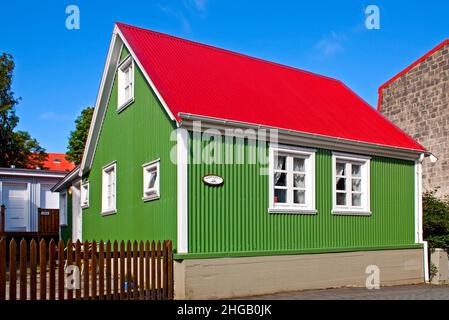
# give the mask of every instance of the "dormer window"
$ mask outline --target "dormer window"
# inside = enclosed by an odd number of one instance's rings
[[[118,69],[118,111],[120,111],[131,103],[134,99],[134,62],[130,56],[121,63]]]

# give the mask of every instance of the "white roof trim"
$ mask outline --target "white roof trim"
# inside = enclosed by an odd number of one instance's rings
[[[51,191],[54,192],[58,192],[62,191],[64,186],[76,179],[82,179],[79,177],[80,167],[77,167],[70,172],[61,180],[52,187]]]
[[[80,167],[80,175],[90,170],[98,141],[100,132],[106,111],[112,89],[113,82],[118,64],[122,47],[125,46],[130,53],[133,59],[140,69],[148,83],[154,92],[170,118],[177,123],[176,119],[159,92],[151,79],[136,56],[134,52],[119,29],[117,25],[115,25],[111,40],[105,65],[97,97],[91,124],[88,135],[82,161]]]
[[[11,168],[0,168],[0,175],[3,176],[13,176],[32,177],[36,177],[57,178],[63,178],[67,173],[68,172],[62,171],[41,170],[33,169]]]
[[[184,113],[177,114],[182,120],[180,127],[189,130],[193,130],[193,121],[201,121],[201,130],[211,129],[223,130],[227,128],[239,128],[243,129],[250,128],[255,129],[278,130],[278,143],[325,149],[336,151],[348,152],[357,154],[374,155],[393,158],[411,160],[415,160],[423,153],[426,157],[431,154],[427,151],[409,149],[366,142],[328,136],[267,126],[237,121]]]

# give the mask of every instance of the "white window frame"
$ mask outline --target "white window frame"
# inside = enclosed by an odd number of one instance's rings
[[[157,159],[143,165],[142,164],[143,170],[143,195],[142,199],[145,201],[155,200],[160,198],[160,159]],[[153,188],[148,188],[149,182],[151,175],[152,170],[157,172],[155,184]]]
[[[84,209],[89,207],[89,182],[86,182],[81,184],[81,189],[80,206],[83,210]]]
[[[341,215],[371,215],[370,206],[370,157],[334,152],[332,153],[332,189],[333,193],[332,197],[333,201],[333,205],[332,214]],[[346,181],[344,194],[346,194],[346,205],[337,205],[336,186],[337,177],[336,170],[336,165],[338,161],[346,164],[345,170],[346,172]],[[351,168],[352,164],[356,164],[361,165],[361,206],[354,206],[348,204],[352,201],[352,180],[353,180]]]
[[[289,146],[270,145],[269,150],[269,205],[268,212],[273,213],[311,214],[317,214],[316,205],[315,179],[316,174],[315,169],[315,158],[316,150]],[[274,203],[274,192],[275,188],[274,183],[274,175],[275,171],[274,164],[275,156],[282,155],[287,156],[286,164],[287,182],[287,203]],[[305,204],[297,204],[293,203],[293,196],[294,192],[293,181],[293,158],[303,158],[305,161]]]
[[[104,215],[113,214],[117,212],[116,204],[117,198],[117,192],[116,194],[117,186],[117,165],[115,161],[103,167],[102,172],[102,214]],[[109,175],[107,174],[111,171],[114,171],[112,182],[112,191],[111,195],[112,199],[112,205],[108,207],[108,181]]]
[[[135,66],[134,61],[130,55],[128,58],[124,59],[124,61],[119,65],[118,70],[118,97],[117,112],[120,112],[128,106],[134,101],[135,81],[134,82]],[[125,74],[127,70],[130,70],[130,79],[128,83],[125,83]],[[131,89],[130,92],[130,96],[125,100],[125,90],[128,85]]]
[[[60,226],[64,227],[68,225],[67,219],[67,215],[68,205],[67,207],[68,201],[68,193],[65,191],[63,191],[59,193],[60,197],[60,207],[59,211],[60,219]]]

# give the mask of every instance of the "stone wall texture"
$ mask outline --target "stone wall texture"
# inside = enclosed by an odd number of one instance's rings
[[[423,190],[429,190],[439,187],[438,195],[449,195],[449,44],[446,44],[431,55],[382,89],[381,112],[400,128],[416,140],[439,159],[436,163],[431,163],[427,158],[423,163]]]

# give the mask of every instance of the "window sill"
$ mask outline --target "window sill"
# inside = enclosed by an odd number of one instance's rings
[[[134,98],[132,98],[130,99],[124,103],[117,109],[117,113],[119,114],[120,113],[130,105],[134,102]]]
[[[117,209],[112,209],[110,210],[104,211],[101,213],[103,216],[107,216],[110,215],[115,214],[117,213]]]
[[[346,215],[365,216],[371,216],[371,211],[357,210],[351,210],[337,209],[333,209],[332,212],[333,215]]]
[[[155,195],[150,195],[142,197],[142,200],[145,202],[151,201],[155,200],[160,199],[160,195],[158,194],[153,194]]]
[[[273,213],[296,214],[305,214],[312,215],[317,214],[317,210],[312,209],[298,208],[269,208],[268,211],[269,213]]]
[[[83,205],[79,206],[82,208],[80,209],[85,209],[89,208],[89,207],[88,203],[87,205]]]

